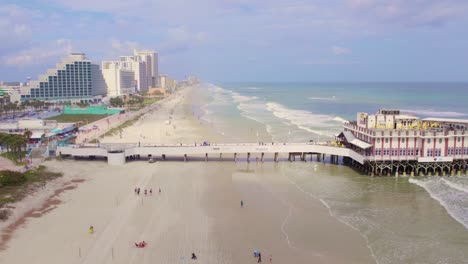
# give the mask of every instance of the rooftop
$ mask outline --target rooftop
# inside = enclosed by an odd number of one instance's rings
[[[468,124],[468,120],[466,119],[456,119],[442,118],[438,118],[428,117],[430,118],[425,118],[421,120],[423,121],[434,122],[445,123],[462,124]]]

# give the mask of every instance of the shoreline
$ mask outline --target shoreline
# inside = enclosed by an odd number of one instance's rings
[[[187,163],[161,163],[133,162],[121,167],[113,167],[101,162],[71,161],[49,161],[45,164],[55,169],[64,170],[66,178],[75,177],[86,179],[77,188],[60,194],[61,205],[38,218],[28,219],[26,226],[15,233],[9,243],[10,247],[0,251],[0,260],[21,262],[34,260],[52,263],[108,263],[151,262],[172,263],[189,261],[184,257],[195,251],[204,263],[247,263],[254,262],[251,255],[252,249],[259,248],[264,252],[264,262],[272,253],[274,262],[319,261],[323,263],[375,263],[361,235],[329,214],[328,209],[319,201],[299,192],[287,180],[288,176],[282,172],[282,167],[292,165],[193,162]],[[216,142],[225,137],[200,122],[191,110],[194,88],[187,88],[160,106],[157,110],[142,117],[132,126],[124,129],[122,138],[118,135],[106,137],[100,142],[135,140],[144,142],[189,143],[205,141]],[[162,187],[163,191],[161,195],[142,197],[133,195],[134,186],[156,189]],[[134,241],[148,240],[150,250],[140,251],[132,247]],[[52,231],[47,234],[54,246],[39,243],[44,229]],[[85,228],[91,224],[97,229],[91,239]],[[19,254],[20,249],[26,246],[33,249],[27,254]],[[246,208],[239,209],[239,203],[241,199],[246,201]]]

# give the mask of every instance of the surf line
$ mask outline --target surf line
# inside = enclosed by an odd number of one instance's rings
[[[288,176],[284,175],[283,170],[282,173],[287,179],[293,185],[299,190],[305,194],[315,199],[320,201],[328,210],[330,215],[331,216],[343,224],[349,227],[357,232],[365,239],[367,248],[370,250],[371,256],[375,261],[378,264],[380,264],[370,244],[368,237],[362,233],[361,233],[359,229],[341,219],[333,213],[333,212],[330,206],[323,199],[319,198],[311,193],[304,190],[295,182],[288,177]],[[320,256],[319,254],[316,255]]]

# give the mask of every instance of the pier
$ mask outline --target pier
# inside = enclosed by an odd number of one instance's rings
[[[232,159],[232,161],[244,160],[247,162],[263,162],[268,159],[278,163],[280,154],[287,155],[289,161],[304,161],[315,158],[319,161],[324,159],[328,156],[333,163],[338,163],[339,157],[350,159],[364,166],[365,162],[365,157],[351,149],[323,144],[301,143],[282,143],[261,145],[252,143],[238,144],[192,145],[155,145],[147,144],[143,145],[135,144],[106,144],[78,146],[63,146],[57,147],[57,155],[62,157],[89,158],[105,158],[112,165],[123,165],[127,160],[136,158],[145,159],[151,158],[155,160],[180,159],[188,162],[192,158],[201,159],[205,161],[225,159]],[[254,161],[252,157],[255,154],[257,156]]]

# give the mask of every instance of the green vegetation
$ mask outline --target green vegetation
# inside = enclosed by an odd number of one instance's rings
[[[155,103],[161,100],[161,97],[152,97],[150,98],[144,98],[143,104],[148,105]]]
[[[24,158],[27,152],[28,151],[22,151],[18,153],[9,152],[1,153],[0,156],[11,160],[16,164],[14,165],[20,166],[28,164],[28,162],[27,160],[23,160],[19,161],[18,159],[20,159]]]
[[[32,133],[29,131],[25,131],[24,135],[16,134],[12,134],[0,133],[0,145],[6,148],[6,152],[0,155],[11,160],[16,163],[21,162],[24,157],[27,144]]]
[[[37,188],[45,185],[46,182],[61,176],[61,173],[52,172],[47,170],[45,166],[40,165],[37,169],[30,170],[24,173],[13,171],[3,170],[5,171],[0,171],[0,220],[6,220],[11,213],[8,208],[4,210],[5,204],[15,202],[21,200],[27,195],[33,192]]]
[[[141,114],[130,120],[125,121],[125,122],[118,126],[114,128],[113,128],[107,132],[103,135],[99,136],[102,138],[106,136],[113,135],[117,134],[118,133],[123,129],[127,127],[131,126],[144,114]],[[93,143],[92,141],[91,143]],[[94,142],[95,144],[95,141]]]
[[[104,115],[84,114],[79,114],[67,115],[63,114],[57,116],[46,118],[46,120],[55,120],[60,123],[71,123],[84,122],[84,124],[88,124],[107,117],[109,115]]]

